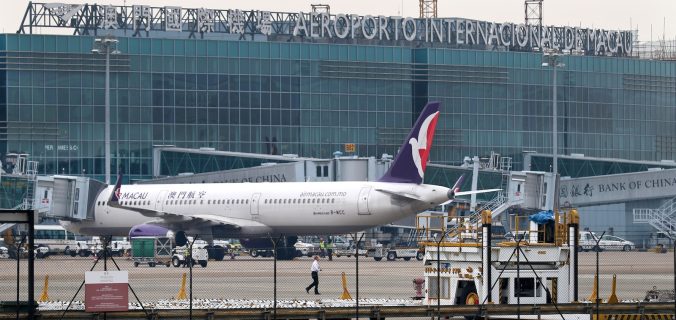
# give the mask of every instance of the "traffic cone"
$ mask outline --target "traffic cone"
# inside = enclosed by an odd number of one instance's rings
[[[346,300],[348,299],[352,299],[352,298],[347,288],[347,284],[345,271],[344,273],[343,271],[341,275],[342,279],[342,282],[343,292],[340,297],[340,299]]]
[[[45,277],[45,283],[41,294],[39,300],[38,298],[38,302],[45,302],[49,300],[48,293],[48,283],[49,283],[48,279],[49,279],[47,274]]]
[[[187,299],[186,290],[186,280],[187,274],[184,272],[182,276],[181,285],[176,299],[181,300],[185,300]]]
[[[590,296],[587,299],[588,301],[595,302],[598,296],[598,289],[596,283],[597,285],[597,275],[595,275],[594,279],[592,292]]]
[[[613,274],[612,285],[611,290],[611,294],[609,297],[607,301],[608,304],[615,304],[619,303],[619,300],[616,294],[616,274]]]

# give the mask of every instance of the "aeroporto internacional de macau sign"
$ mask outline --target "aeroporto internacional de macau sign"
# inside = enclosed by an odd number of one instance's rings
[[[131,37],[173,37],[178,37],[183,33],[195,38],[218,39],[217,34],[239,35],[239,39],[244,40],[248,36],[253,40],[278,39],[287,35],[287,40],[368,43],[376,40],[380,46],[394,41],[398,45],[442,44],[441,46],[490,50],[533,51],[549,48],[586,55],[627,56],[632,52],[633,37],[630,31],[615,31],[574,27],[538,26],[509,23],[498,23],[457,18],[428,18],[422,19],[408,17],[318,13],[314,12],[285,13],[281,12],[207,9],[203,8],[185,8],[173,6],[155,7],[143,5],[119,6],[90,4],[30,3],[18,33],[31,33],[33,27],[56,27],[73,29],[75,34],[97,34],[104,30],[118,30],[131,31]]]

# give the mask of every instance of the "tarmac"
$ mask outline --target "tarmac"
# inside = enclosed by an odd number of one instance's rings
[[[321,260],[320,287],[321,295],[307,294],[304,288],[311,282],[310,273],[311,259],[305,257],[289,261],[277,261],[276,283],[277,299],[319,301],[339,298],[343,291],[340,274],[345,273],[347,288],[353,298],[368,299],[411,299],[415,294],[413,279],[423,276],[423,263],[415,260],[375,261],[371,258],[359,257],[358,278],[355,258],[344,257]],[[246,256],[238,256],[233,260],[209,261],[207,268],[193,267],[192,296],[197,299],[228,299],[258,301],[274,300],[275,277],[274,262],[271,258],[253,258]],[[617,274],[617,295],[620,301],[642,301],[647,291],[656,287],[661,290],[674,289],[674,264],[673,251],[665,254],[649,252],[600,252],[600,296],[606,299],[610,292],[612,274]],[[49,301],[71,301],[84,279],[84,274],[92,268],[94,262],[93,258],[70,257],[59,255],[35,261],[36,300],[43,291],[45,276],[49,274],[48,293]],[[182,273],[189,273],[189,268],[134,266],[129,258],[115,257],[115,261],[121,269],[129,271],[129,284],[143,303],[175,298],[180,288]],[[0,301],[16,300],[16,260],[2,259],[0,263]],[[596,256],[594,252],[580,253],[579,272],[579,297],[584,300],[590,295],[594,277]],[[26,260],[21,260],[20,297],[26,300]],[[113,261],[107,260],[107,270],[116,270]],[[103,271],[103,261],[99,261],[94,270]],[[84,300],[83,289],[74,300]],[[190,280],[185,287],[189,293]],[[136,300],[130,294],[130,302]],[[355,284],[359,281],[359,292]]]

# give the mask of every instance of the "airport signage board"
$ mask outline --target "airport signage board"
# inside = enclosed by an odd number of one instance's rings
[[[576,54],[593,55],[627,56],[632,52],[633,37],[631,31],[614,30],[561,26],[540,26],[510,23],[500,23],[458,18],[418,18],[394,16],[380,16],[321,12],[305,12],[291,13],[235,9],[225,10],[202,8],[185,8],[178,6],[153,7],[145,5],[120,6],[88,4],[43,3],[44,14],[50,15],[60,24],[54,25],[35,25],[34,20],[29,20],[30,27],[67,27],[85,30],[119,30],[131,31],[131,37],[151,37],[155,33],[161,36],[187,34],[192,38],[199,34],[203,38],[218,39],[217,34],[237,35],[237,39],[246,39],[245,35],[260,40],[266,39],[255,36],[266,36],[275,40],[279,36],[289,36],[300,40],[309,39],[344,42],[349,39],[363,44],[370,41],[391,42],[418,46],[422,43],[439,43],[454,47],[490,50],[530,51],[548,48]],[[223,40],[233,38],[224,35]]]
[[[646,199],[665,198],[673,198],[676,193],[676,169],[665,170],[641,172],[626,174],[611,175],[560,180],[559,203],[566,205],[577,206],[594,205],[598,204],[633,201]]]
[[[632,35],[627,31],[612,31],[600,29],[589,29],[574,27],[537,26],[509,23],[500,23],[454,18],[436,18],[416,19],[409,17],[364,16],[340,14],[333,16],[323,13],[306,13],[300,12],[293,30],[293,35],[315,38],[325,38],[352,39],[361,38],[370,40],[419,41],[434,43],[444,43],[460,46],[493,46],[521,50],[537,48],[548,48],[570,52],[574,51],[597,55],[616,54],[625,55],[631,51]]]
[[[128,311],[128,271],[90,271],[85,273],[85,312],[105,312]]]

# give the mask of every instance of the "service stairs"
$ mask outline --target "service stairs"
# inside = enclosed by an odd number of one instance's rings
[[[633,209],[633,217],[635,223],[648,223],[658,231],[671,236],[676,236],[676,197],[669,200],[657,209]]]
[[[504,157],[500,159],[500,170],[503,172],[500,186],[500,190],[493,199],[481,205],[477,211],[470,215],[465,217],[462,221],[452,228],[449,228],[446,234],[448,239],[457,238],[477,238],[477,235],[480,224],[481,216],[481,212],[485,210],[492,210],[491,218],[495,221],[497,217],[498,217],[510,207],[517,204],[520,204],[508,197],[508,189],[510,177],[509,170],[511,167],[511,158]]]

